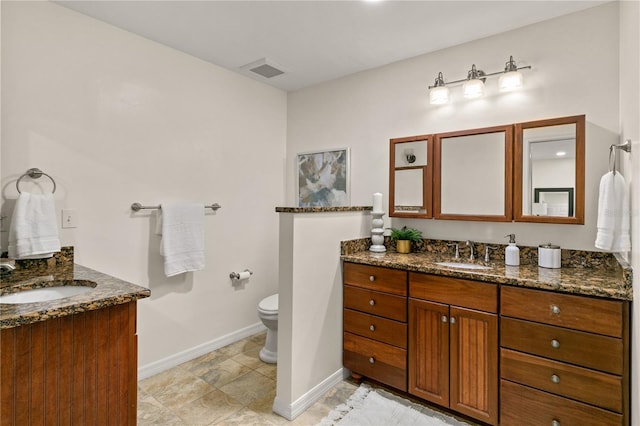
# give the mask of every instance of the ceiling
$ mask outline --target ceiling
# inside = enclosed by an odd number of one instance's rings
[[[506,31],[605,3],[606,1],[315,1],[188,1],[184,0],[162,1],[58,1],[56,3],[230,70],[244,74],[283,90],[290,91]],[[270,66],[283,70],[283,74],[267,79],[247,70],[243,66],[266,59]]]

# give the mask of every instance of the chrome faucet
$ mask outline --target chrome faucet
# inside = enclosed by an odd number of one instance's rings
[[[455,247],[455,252],[454,259],[458,259],[460,258],[459,251],[459,244],[457,243],[448,243],[447,246],[451,247]]]
[[[470,249],[470,253],[469,260],[475,260],[475,251],[474,242],[470,240],[466,240],[468,241],[465,241],[465,245],[469,247]]]
[[[496,250],[498,247],[493,246],[485,245],[485,253],[484,260],[485,262],[489,262],[490,260],[490,250]]]
[[[0,262],[0,271],[7,272],[9,272],[15,270],[15,266],[10,262]]]

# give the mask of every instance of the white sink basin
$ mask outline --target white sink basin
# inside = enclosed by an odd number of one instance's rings
[[[71,285],[59,285],[49,287],[24,290],[14,293],[4,295],[0,295],[0,304],[16,304],[42,302],[60,299],[87,293],[95,288],[91,286]]]
[[[492,269],[491,267],[486,266],[477,264],[469,263],[447,262],[437,262],[436,264],[440,266],[463,269],[485,270]]]

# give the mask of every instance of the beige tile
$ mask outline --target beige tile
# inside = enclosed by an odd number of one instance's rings
[[[232,359],[228,359],[221,362],[208,371],[204,372],[200,377],[209,384],[219,389],[229,383],[252,371],[250,368]]]
[[[273,364],[265,363],[263,362],[260,366],[255,369],[255,371],[268,377],[274,380],[278,379],[277,378],[277,364]]]
[[[245,405],[248,405],[267,394],[275,389],[276,385],[275,381],[264,376],[254,371],[252,371],[220,388],[221,390],[240,402]]]
[[[182,420],[151,396],[147,395],[138,395],[137,420],[137,424],[141,426],[152,425],[178,425],[182,424]]]
[[[153,395],[178,382],[184,376],[185,372],[178,367],[176,367],[137,382],[139,387],[148,394]]]
[[[323,418],[327,416],[334,407],[325,405],[325,404],[320,402],[316,402],[291,422],[289,423],[294,426],[302,426],[315,425],[320,422]]]
[[[234,343],[217,350],[220,355],[228,358],[253,348],[258,347],[257,344],[247,339],[242,340]]]
[[[156,389],[154,386],[154,391],[149,393],[167,408],[172,409],[180,406],[195,400],[216,389],[203,380],[185,371],[181,371],[176,374],[174,379],[167,384],[164,388]]]
[[[266,341],[266,339],[267,331],[260,333],[252,336],[248,338],[249,341],[258,345],[258,346],[263,347]]]
[[[285,425],[289,423],[287,420],[273,413],[269,416],[265,416],[264,414],[255,412],[247,408],[243,408],[243,409],[216,423],[214,423],[214,426],[244,426],[248,425],[263,426],[274,426]]]
[[[181,369],[187,370],[196,375],[199,376],[203,374],[213,368],[218,364],[223,361],[229,358],[218,351],[214,351],[184,363],[179,366]]]
[[[240,363],[247,366],[252,369],[255,369],[265,364],[259,357],[260,347],[257,346],[246,350],[230,358]]]
[[[242,404],[220,391],[216,389],[199,398],[175,408],[174,411],[187,425],[207,425],[227,417],[243,408]]]

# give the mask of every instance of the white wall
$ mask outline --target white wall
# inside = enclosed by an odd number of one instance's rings
[[[625,178],[630,187],[631,194],[632,236],[632,252],[631,261],[634,272],[634,296],[636,300],[640,299],[640,161],[638,157],[640,149],[640,1],[625,1],[620,3],[620,121],[621,134],[620,143],[628,138],[632,140],[632,154],[621,153],[624,166],[623,170]],[[631,397],[632,405],[631,410],[632,414],[631,425],[640,425],[640,334],[640,318],[637,307],[634,311],[632,326],[632,382]]]
[[[379,68],[290,93],[288,97],[287,176],[287,200],[292,203],[295,183],[293,166],[296,153],[327,147],[351,147],[351,185],[353,205],[371,205],[371,194],[378,191],[388,195],[389,138],[475,128],[570,115],[587,114],[586,177],[586,222],[584,226],[393,219],[394,226],[405,224],[421,229],[426,237],[506,243],[504,235],[515,231],[519,244],[534,245],[551,241],[566,248],[594,249],[598,181],[607,168],[608,148],[618,137],[618,3],[610,3],[605,5]],[[427,88],[441,70],[448,80],[463,78],[473,62],[487,73],[500,70],[511,54],[520,66],[531,65],[533,69],[523,71],[526,86],[522,92],[497,95],[497,78],[487,79],[487,96],[481,100],[465,101],[460,96],[461,86],[451,86],[453,102],[445,106],[429,105]],[[475,185],[490,185],[474,176],[472,180]],[[470,179],[461,171],[460,179]]]
[[[75,245],[76,262],[150,288],[153,296],[138,303],[139,360],[142,366],[162,361],[179,353],[260,323],[255,309],[262,298],[278,291],[278,217],[273,208],[283,203],[283,177],[286,135],[286,93],[48,2],[2,2],[2,192],[7,212],[17,196],[15,180],[30,167],[39,167],[56,179],[58,208],[76,208],[80,219],[78,229],[60,231],[63,245]],[[206,215],[206,269],[169,279],[165,278],[159,250],[159,237],[153,234],[155,219],[149,211],[132,214],[129,207],[134,201],[149,205],[179,200],[221,204],[223,209]],[[255,273],[245,288],[233,288],[228,273],[249,268]]]

